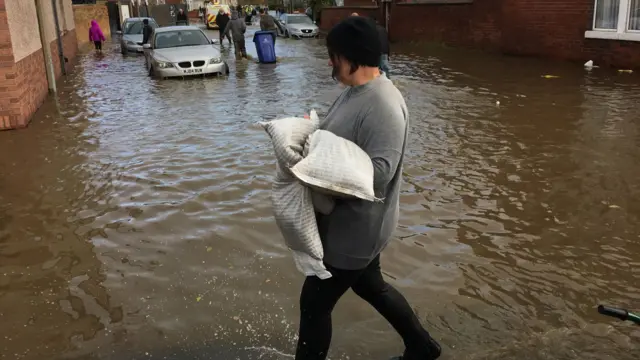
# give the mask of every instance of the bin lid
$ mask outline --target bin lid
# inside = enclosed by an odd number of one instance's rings
[[[274,38],[275,36],[276,35],[272,32],[274,31],[258,31],[254,33],[253,42],[257,42],[258,40],[258,38],[262,38],[268,41],[267,37],[271,37]]]

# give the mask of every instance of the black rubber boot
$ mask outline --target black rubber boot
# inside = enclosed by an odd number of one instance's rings
[[[439,358],[441,354],[441,347],[433,338],[429,337],[430,339],[430,347],[426,354],[415,352],[405,349],[404,354],[401,356],[394,357],[389,360],[435,360]]]

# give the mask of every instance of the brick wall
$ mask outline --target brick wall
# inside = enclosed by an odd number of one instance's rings
[[[594,0],[521,0],[509,1],[503,0],[503,14],[504,32],[502,44],[502,52],[510,54],[540,56],[582,62],[593,59],[597,64],[628,68],[640,68],[640,42],[593,39],[584,39],[584,32],[591,29],[594,12]]]
[[[399,4],[395,3],[391,4],[389,33],[392,41],[428,41],[439,42],[461,46],[471,46],[492,49],[499,48],[503,32],[502,23],[502,0],[474,0],[473,4]]]
[[[78,46],[81,46],[89,42],[88,36],[91,20],[96,20],[104,33],[105,37],[109,38],[111,35],[110,22],[107,5],[103,3],[92,5],[74,5],[73,8],[76,34]]]
[[[470,4],[402,4],[392,2],[390,12],[389,35],[392,42],[411,41],[437,42],[455,46],[479,48],[506,54],[536,56],[580,62],[593,60],[600,65],[608,65],[627,68],[640,68],[640,42],[593,39],[584,39],[584,32],[591,28],[595,0],[475,0]],[[370,7],[348,6],[323,9],[321,19],[321,29],[326,32],[337,22],[355,12],[367,16],[371,14],[381,14],[380,10]],[[360,3],[368,0],[349,0],[348,4]]]
[[[44,53],[41,47],[16,63],[13,54],[10,34],[7,22],[6,10],[4,4],[4,0],[0,0],[0,130],[26,127],[34,113],[41,106],[48,94],[48,85],[45,67]],[[77,39],[75,30],[66,30],[62,38],[64,54],[69,60],[67,64],[67,70],[69,70],[77,54]],[[55,70],[57,79],[62,73],[59,63],[57,39],[50,43]]]
[[[16,110],[18,116],[15,123],[11,124],[15,128],[19,128],[26,127],[31,117],[36,111],[41,106],[48,94],[48,84],[44,62],[44,57],[43,50],[39,49],[17,63],[15,67],[16,71],[17,88],[20,93],[20,100],[17,104]]]
[[[16,122],[17,118],[15,109],[19,106],[20,95],[16,88],[16,73],[12,46],[4,0],[0,0],[0,130],[12,128],[12,124]]]
[[[69,61],[65,63],[65,68],[68,73],[71,69],[73,62],[76,57],[78,49],[76,30],[66,31],[62,37],[63,47],[63,54],[65,58]],[[56,78],[57,80],[62,74],[62,70],[60,64],[61,59],[60,59],[57,39],[50,43],[52,57]]]
[[[327,33],[332,27],[340,21],[349,16],[355,12],[362,16],[374,16],[381,19],[382,13],[381,9],[375,6],[346,6],[342,7],[329,7],[322,9],[321,15],[320,30]]]

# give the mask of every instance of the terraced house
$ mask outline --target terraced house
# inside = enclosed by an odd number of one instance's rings
[[[372,0],[344,0],[344,6],[327,8],[322,11],[322,29],[326,31],[338,21],[354,12],[364,15],[375,15],[379,19],[386,19],[391,40],[395,42],[410,41],[443,43],[463,47],[480,48],[505,54],[535,56],[582,62],[592,60],[600,65],[608,65],[620,68],[640,68],[640,0]]]
[[[75,58],[78,48],[71,0],[0,0],[0,130],[25,127],[35,112],[44,101],[50,91],[55,91],[56,80],[68,70],[70,62]]]

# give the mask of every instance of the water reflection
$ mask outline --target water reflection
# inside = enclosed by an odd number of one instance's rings
[[[41,358],[68,350],[71,341],[87,341],[96,337],[98,332],[123,319],[122,307],[112,301],[103,283],[106,278],[101,262],[93,251],[93,246],[87,233],[80,230],[82,223],[91,222],[95,213],[108,201],[112,187],[100,175],[88,160],[88,155],[98,147],[98,139],[88,130],[92,126],[87,117],[93,116],[84,104],[84,99],[70,87],[63,87],[64,107],[55,99],[50,99],[38,113],[31,129],[3,134],[3,145],[16,156],[0,158],[0,166],[4,175],[0,201],[3,205],[0,219],[2,246],[0,250],[0,306],[3,325],[0,329],[1,351],[6,358]],[[74,86],[84,87],[79,76]]]
[[[323,41],[278,40],[278,65],[260,65],[252,61],[231,62],[229,77],[172,81],[150,80],[139,57],[123,57],[110,45],[101,59],[88,54],[60,87],[60,99],[48,101],[28,130],[0,133],[0,151],[12,157],[0,157],[0,315],[0,358],[59,358],[282,359],[291,357],[298,316],[297,299],[301,282],[273,220],[269,198],[273,168],[272,146],[255,122],[281,116],[302,114],[315,107],[322,115],[342,90],[330,77]],[[599,301],[637,309],[640,300],[638,230],[638,158],[636,106],[640,89],[634,81],[602,71],[587,74],[568,65],[525,59],[497,58],[480,54],[406,46],[394,56],[394,81],[403,92],[410,110],[412,136],[406,165],[400,226],[383,260],[386,277],[405,293],[435,336],[442,340],[450,359],[637,359],[640,355],[638,331],[594,314]],[[384,358],[401,352],[401,345],[386,322],[351,293],[336,308],[331,359]]]

